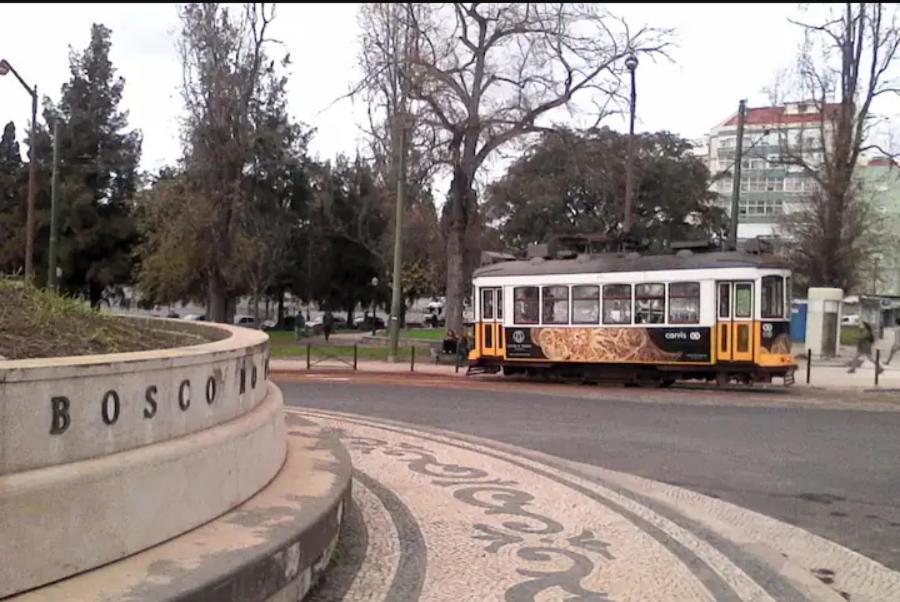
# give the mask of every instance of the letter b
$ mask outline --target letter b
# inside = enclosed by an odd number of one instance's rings
[[[71,421],[69,413],[70,401],[66,396],[55,396],[51,398],[52,417],[50,434],[56,435],[61,434],[67,430],[70,425]]]

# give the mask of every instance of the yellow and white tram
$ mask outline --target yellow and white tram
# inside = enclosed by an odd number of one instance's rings
[[[469,355],[470,369],[495,372],[502,369],[505,374],[551,372],[583,377],[611,377],[633,382],[652,381],[669,384],[679,379],[755,382],[771,382],[772,377],[783,377],[786,384],[792,383],[796,365],[792,355],[789,331],[790,307],[790,271],[773,256],[740,252],[681,253],[677,255],[597,254],[565,259],[536,258],[498,263],[477,269],[472,280],[475,303],[474,345]]]

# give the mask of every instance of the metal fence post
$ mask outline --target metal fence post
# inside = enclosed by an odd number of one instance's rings
[[[310,343],[307,343],[306,348],[306,358],[307,370],[309,370],[311,366],[311,347]]]
[[[353,368],[355,372],[357,370],[358,360],[358,344],[354,344],[353,351],[354,349],[353,360]]]
[[[876,365],[875,374],[875,379],[874,381],[876,387],[879,383],[879,374],[881,370],[880,365],[880,349],[876,349],[876,356],[875,367]]]
[[[810,384],[811,371],[812,357],[812,350],[808,348],[807,357],[806,383],[806,384]]]
[[[410,349],[411,349],[411,356],[410,371],[414,373],[415,359],[415,352],[416,348],[413,344]]]

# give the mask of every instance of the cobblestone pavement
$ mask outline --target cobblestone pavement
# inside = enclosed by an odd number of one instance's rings
[[[599,600],[900,600],[900,574],[853,551],[804,530],[726,502],[660,482],[569,461],[480,438],[386,420],[322,410],[291,410],[337,433],[349,451],[355,466],[354,503],[340,547],[339,561],[311,599],[317,602],[328,600]]]

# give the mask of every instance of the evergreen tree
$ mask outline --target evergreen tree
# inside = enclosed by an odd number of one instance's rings
[[[93,24],[90,43],[82,53],[70,52],[70,79],[62,87],[59,106],[45,105],[44,116],[48,131],[52,131],[55,120],[59,120],[59,251],[58,264],[62,271],[59,287],[67,292],[87,294],[92,306],[98,306],[105,288],[129,281],[133,266],[133,249],[137,239],[131,206],[138,184],[138,167],[142,140],[139,130],[128,131],[128,114],[119,108],[124,88],[124,79],[118,76],[110,60],[111,30],[100,24]],[[45,249],[49,235],[48,217],[45,222],[40,231],[39,245]],[[52,156],[49,148],[44,156]]]

